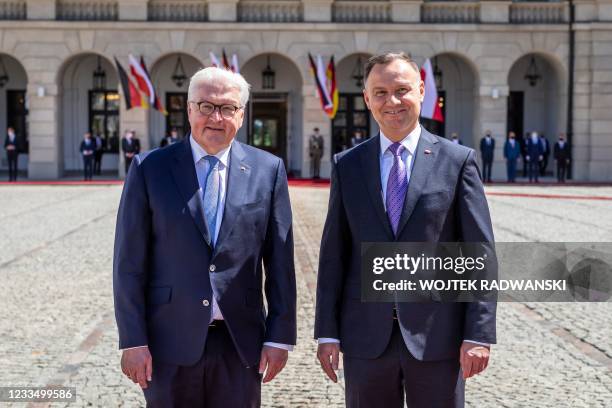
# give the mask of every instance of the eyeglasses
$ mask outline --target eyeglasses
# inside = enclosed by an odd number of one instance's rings
[[[243,108],[234,105],[228,104],[218,105],[205,101],[197,102],[193,101],[189,101],[197,106],[199,112],[206,116],[212,115],[216,109],[218,109],[222,117],[228,119],[232,118],[238,110]]]

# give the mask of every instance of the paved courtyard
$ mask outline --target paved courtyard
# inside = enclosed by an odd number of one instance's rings
[[[112,251],[116,212],[122,187],[115,186],[0,186],[0,382],[0,386],[41,386],[49,383],[77,387],[77,401],[70,407],[132,407],[145,406],[140,390],[120,373],[112,297]],[[498,345],[493,347],[491,365],[485,373],[467,382],[467,406],[475,407],[612,407],[612,304],[505,303],[498,305]],[[299,332],[298,344],[286,368],[275,381],[262,387],[265,407],[343,407],[343,383],[333,384],[324,377],[315,360],[315,343],[312,337],[318,247],[327,205],[328,190],[324,188],[292,187],[291,196],[294,210]],[[487,188],[497,241],[612,241],[612,200],[570,198],[566,196],[612,197],[612,188],[580,187],[522,187],[497,186]],[[566,197],[540,197],[533,194]]]

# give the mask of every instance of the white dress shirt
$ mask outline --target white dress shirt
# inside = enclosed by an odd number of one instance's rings
[[[388,149],[394,142],[389,139],[380,130],[380,157],[379,155],[380,167],[381,185],[382,189],[381,193],[384,207],[386,212],[386,195],[387,183],[390,172],[393,165],[394,158],[392,153]],[[416,150],[421,134],[422,129],[419,123],[413,131],[412,131],[403,139],[400,142],[405,148],[401,155],[401,157],[404,162],[407,175],[407,183],[409,183]],[[318,338],[319,344],[328,343],[340,343],[339,339],[331,338]],[[490,345],[487,343],[483,343],[470,340],[465,341],[486,346]]]
[[[222,222],[225,206],[226,190],[230,160],[230,153],[233,140],[228,147],[220,151],[214,155],[219,161],[220,186],[219,191],[220,195],[216,218],[216,222],[214,234],[211,238],[214,238],[212,242],[217,242],[217,240]],[[204,196],[204,191],[206,184],[206,178],[211,163],[203,158],[209,155],[194,139],[190,134],[189,138],[199,186],[199,192],[203,200]],[[224,320],[222,313],[216,298],[213,293],[212,302],[212,311],[209,323],[215,320]],[[290,351],[294,350],[292,345],[270,342],[264,342],[264,345],[284,349]]]

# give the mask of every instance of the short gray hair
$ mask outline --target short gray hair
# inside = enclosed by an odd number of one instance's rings
[[[192,101],[192,98],[197,88],[203,83],[222,83],[227,85],[234,86],[240,91],[240,103],[241,107],[245,107],[249,97],[250,89],[250,85],[241,74],[233,72],[231,70],[215,67],[208,67],[199,70],[191,77],[188,90],[188,100]]]

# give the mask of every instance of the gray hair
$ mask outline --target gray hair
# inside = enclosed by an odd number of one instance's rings
[[[188,90],[188,100],[192,101],[193,96],[197,88],[203,83],[222,83],[227,85],[234,86],[240,91],[240,103],[241,107],[245,107],[249,98],[250,88],[251,87],[242,75],[223,68],[213,67],[208,67],[199,70],[191,77]]]

